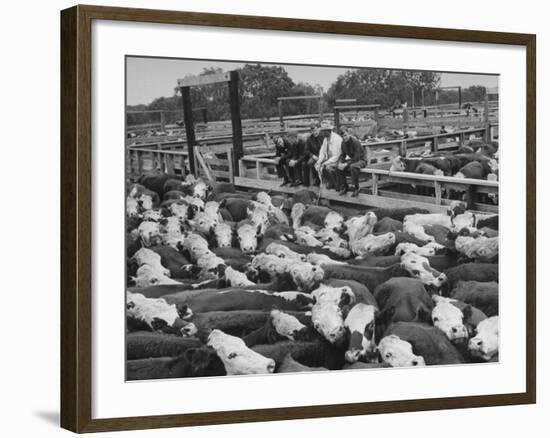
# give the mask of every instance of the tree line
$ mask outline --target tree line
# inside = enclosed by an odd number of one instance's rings
[[[435,90],[440,84],[440,73],[382,69],[351,69],[337,77],[336,81],[325,91],[320,85],[303,82],[295,83],[283,67],[259,64],[247,64],[239,70],[239,89],[242,119],[257,118],[267,119],[278,115],[278,104],[277,97],[290,96],[322,95],[326,111],[334,105],[338,99],[356,99],[357,104],[380,104],[382,108],[388,108],[397,103],[407,102],[411,106],[413,94],[416,106],[420,105],[423,90],[426,105],[433,105],[435,101]],[[227,85],[223,84],[213,84],[190,88],[194,108],[206,106],[209,120],[230,120],[230,114]],[[155,110],[175,111],[167,116],[166,123],[173,123],[182,119],[182,114],[177,113],[183,106],[176,88],[173,96],[157,98],[147,105],[126,106],[129,111]],[[285,114],[292,115],[315,113],[319,110],[317,101],[297,100],[284,102]],[[158,123],[160,115],[152,113],[147,114],[128,114],[127,125]],[[473,86],[462,90],[462,101],[483,100],[484,87]],[[440,90],[439,95],[439,104],[458,102],[458,93],[454,90]],[[221,68],[204,68],[200,76],[223,72]],[[200,121],[200,116],[195,116]]]

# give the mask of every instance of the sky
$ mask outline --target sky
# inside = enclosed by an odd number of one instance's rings
[[[190,60],[167,58],[157,58],[127,57],[127,104],[132,105],[149,103],[158,97],[168,97],[173,95],[177,80],[186,76],[199,74],[206,67],[219,67],[226,71],[242,67],[246,63],[202,60]],[[307,82],[313,85],[320,84],[326,91],[339,75],[350,69],[345,67],[325,67],[294,65],[283,65],[289,75],[295,83],[302,82]],[[459,73],[442,73],[440,86],[460,86],[467,87],[473,85],[480,85],[490,87],[498,87],[498,75],[490,75]]]

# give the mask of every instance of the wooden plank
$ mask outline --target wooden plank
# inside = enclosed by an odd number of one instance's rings
[[[224,73],[219,73],[200,76],[189,76],[185,78],[176,80],[179,88],[184,87],[199,86],[218,83],[222,82],[226,82],[230,81],[230,72],[222,72]]]
[[[380,105],[378,104],[369,104],[361,105],[363,104],[360,104],[356,105],[352,105],[334,106],[333,109],[340,110],[347,110],[366,109],[375,109],[380,107]]]
[[[316,95],[308,95],[304,96],[293,96],[277,97],[278,102],[283,101],[293,100],[312,99],[317,99],[322,98],[322,96]]]
[[[337,191],[321,188],[321,197],[334,201],[348,203],[356,205],[365,206],[387,208],[397,208],[416,207],[423,208],[431,212],[438,213],[446,213],[447,206],[440,206],[424,202],[411,201],[404,199],[396,199],[360,193],[358,197],[352,197],[350,193],[340,196]],[[254,178],[239,177],[234,178],[234,185],[253,189],[292,194],[304,188],[298,187],[280,187],[280,179],[274,180],[258,180]],[[315,187],[311,187],[308,189],[318,194],[319,189]]]
[[[195,152],[194,156],[198,163],[201,167],[206,177],[210,183],[214,183],[216,182],[215,178],[211,172],[211,171],[204,159],[198,147],[195,147]]]
[[[494,181],[475,179],[465,179],[447,176],[420,174],[409,172],[395,172],[379,169],[363,168],[360,173],[376,173],[380,175],[384,175],[391,176],[395,178],[399,178],[417,180],[434,181],[445,182],[468,185],[472,185],[492,187],[498,187],[499,185],[498,181]]]

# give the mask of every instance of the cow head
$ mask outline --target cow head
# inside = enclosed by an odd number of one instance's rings
[[[440,288],[447,280],[446,275],[436,270],[431,267],[427,258],[413,253],[407,253],[401,257],[401,267],[408,271],[412,276],[421,280],[423,284]]]
[[[162,242],[159,223],[151,221],[144,221],[138,226],[138,231],[143,243],[147,247],[154,246]]]
[[[201,212],[196,215],[195,219],[192,223],[194,229],[206,235],[209,235],[215,225],[219,222],[217,215],[211,216],[205,212]]]
[[[181,328],[180,331],[182,336],[185,337],[193,337],[198,333],[198,329],[195,324],[190,322],[186,322]]]
[[[296,241],[299,245],[303,245],[311,247],[322,247],[323,243],[314,236],[314,231],[310,227],[305,226],[295,229]]]
[[[292,223],[293,228],[297,228],[300,227],[301,223],[301,219],[306,209],[305,205],[302,203],[295,203],[292,207],[290,215]]]
[[[172,214],[173,215],[181,219],[185,219],[189,217],[188,216],[189,204],[185,203],[174,202],[169,205],[168,209]]]
[[[135,218],[139,217],[139,214],[141,209],[138,200],[132,197],[128,196],[126,200],[126,212],[127,216],[131,218]]]
[[[147,210],[142,213],[143,220],[148,221],[160,222],[163,218],[162,210],[158,209],[149,209],[151,210]]]
[[[327,340],[332,344],[339,344],[345,339],[345,331],[344,322],[341,310],[335,303],[328,301],[317,303],[312,307],[312,322],[315,329],[318,332]]]
[[[426,257],[434,256],[438,251],[444,249],[444,246],[435,242],[430,242],[425,245],[421,247],[413,243],[409,242],[403,242],[398,244],[396,248],[395,255],[403,255],[408,253],[412,253],[420,255]]]
[[[397,335],[390,335],[384,337],[379,343],[378,348],[382,361],[387,364],[393,367],[426,366],[423,356],[414,355],[412,346],[409,342],[402,340]]]
[[[306,329],[306,326],[303,324],[295,317],[279,310],[272,310],[270,314],[271,323],[277,334],[293,341],[298,337],[300,333]]]
[[[203,200],[206,199],[207,191],[208,193],[208,188],[207,184],[203,181],[199,179],[195,184],[194,183],[192,194],[193,192],[193,197],[198,198]]]
[[[316,232],[315,237],[321,241],[325,245],[340,248],[347,248],[348,244],[346,240],[341,237],[338,233],[331,228],[326,227]]]
[[[399,155],[398,155],[391,161],[390,171],[404,171],[405,169],[405,164],[403,158]]]
[[[476,335],[469,340],[468,349],[472,356],[487,361],[491,360],[498,352],[499,346],[499,316],[494,316],[480,321],[476,328]]]
[[[433,299],[436,304],[432,311],[431,317],[433,325],[442,331],[447,337],[451,341],[455,343],[462,342],[468,338],[468,330],[464,323],[464,321],[471,317],[471,306],[466,306],[463,311],[462,311],[452,303],[451,299],[434,295]]]
[[[231,266],[226,266],[224,273],[224,277],[227,282],[230,286],[235,287],[243,287],[248,286],[256,284],[249,280],[245,274],[230,267]]]
[[[272,199],[270,195],[263,191],[256,193],[256,201],[267,206],[271,206],[272,204]]]
[[[297,253],[291,250],[291,249],[284,245],[272,242],[264,249],[267,254],[272,254],[278,257],[282,258],[293,259],[301,261],[306,261],[306,255]]]
[[[335,232],[339,232],[344,231],[345,226],[344,223],[344,218],[338,213],[334,211],[330,211],[325,218],[324,222],[325,228],[326,228]]]
[[[360,358],[367,357],[368,353],[373,351],[377,348],[374,341],[375,325],[375,317],[377,310],[374,306],[361,303],[357,303],[348,314],[345,320],[345,326],[349,333],[349,344],[345,356],[346,361],[352,363],[357,362]]]
[[[233,230],[231,226],[224,222],[219,223],[215,223],[213,227],[214,233],[218,247],[223,248],[228,248],[232,246],[233,238]]]
[[[267,273],[271,276],[277,275],[281,275],[287,272],[288,264],[295,262],[284,258],[280,258],[272,254],[267,254],[263,253],[254,257],[252,261],[251,267]]]
[[[315,288],[320,283],[324,277],[324,271],[321,267],[310,264],[312,263],[302,262],[291,263],[288,271],[300,291],[308,292]]]
[[[366,212],[365,215],[353,217],[346,221],[347,234],[349,238],[350,243],[358,240],[372,233],[373,229],[376,224],[378,220],[376,214],[373,212]]]
[[[179,282],[174,280],[166,275],[163,271],[151,266],[147,264],[145,264],[138,268],[136,273],[136,277],[133,279],[135,283],[136,287],[146,287],[158,285],[179,284]]]
[[[395,244],[396,238],[394,233],[389,232],[384,234],[376,235],[370,234],[351,244],[351,248],[354,253],[359,256],[374,255],[384,255],[390,247]]]
[[[461,201],[451,201],[447,209],[447,215],[451,216],[453,218],[457,216],[466,212],[466,203]]]
[[[349,286],[335,287],[329,286],[322,284],[311,293],[316,303],[327,302],[331,302],[339,306],[340,309],[348,309],[356,303],[356,297],[352,290]]]
[[[273,373],[275,369],[275,361],[265,357],[248,348],[242,339],[237,337],[225,334],[222,330],[214,329],[208,337],[207,345],[213,348],[223,363],[228,375],[257,374]]]
[[[261,234],[261,226],[254,223],[245,222],[238,227],[237,232],[237,237],[240,248],[243,253],[247,254],[254,253],[257,249],[258,242],[258,238]]]

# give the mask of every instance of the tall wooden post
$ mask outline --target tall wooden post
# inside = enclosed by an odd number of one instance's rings
[[[280,128],[282,130],[284,130],[284,126],[283,111],[283,102],[284,101],[280,100],[278,102],[278,112],[279,116]]]
[[[336,132],[339,133],[340,131],[340,113],[338,109],[334,109],[334,124]]]
[[[185,126],[187,141],[188,158],[189,164],[190,173],[196,176],[195,162],[194,155],[194,150],[193,148],[196,144],[195,132],[194,127],[193,112],[190,91],[190,86],[180,87],[181,91]]]
[[[238,162],[243,155],[243,147],[242,128],[240,111],[239,88],[239,76],[238,71],[231,71],[230,74],[229,89],[229,93],[231,116],[232,125],[233,147],[233,168],[237,174],[239,170]]]
[[[323,118],[323,98],[324,97],[320,96],[318,101],[319,117],[319,122],[321,122]]]
[[[406,135],[408,128],[409,117],[408,110],[405,106],[405,108],[403,108],[403,130]]]
[[[458,109],[460,110],[462,107],[462,88],[460,85],[458,88]]]
[[[484,117],[485,137],[485,141],[488,142],[491,140],[490,135],[489,111],[488,97],[487,88],[486,90],[484,100]]]

